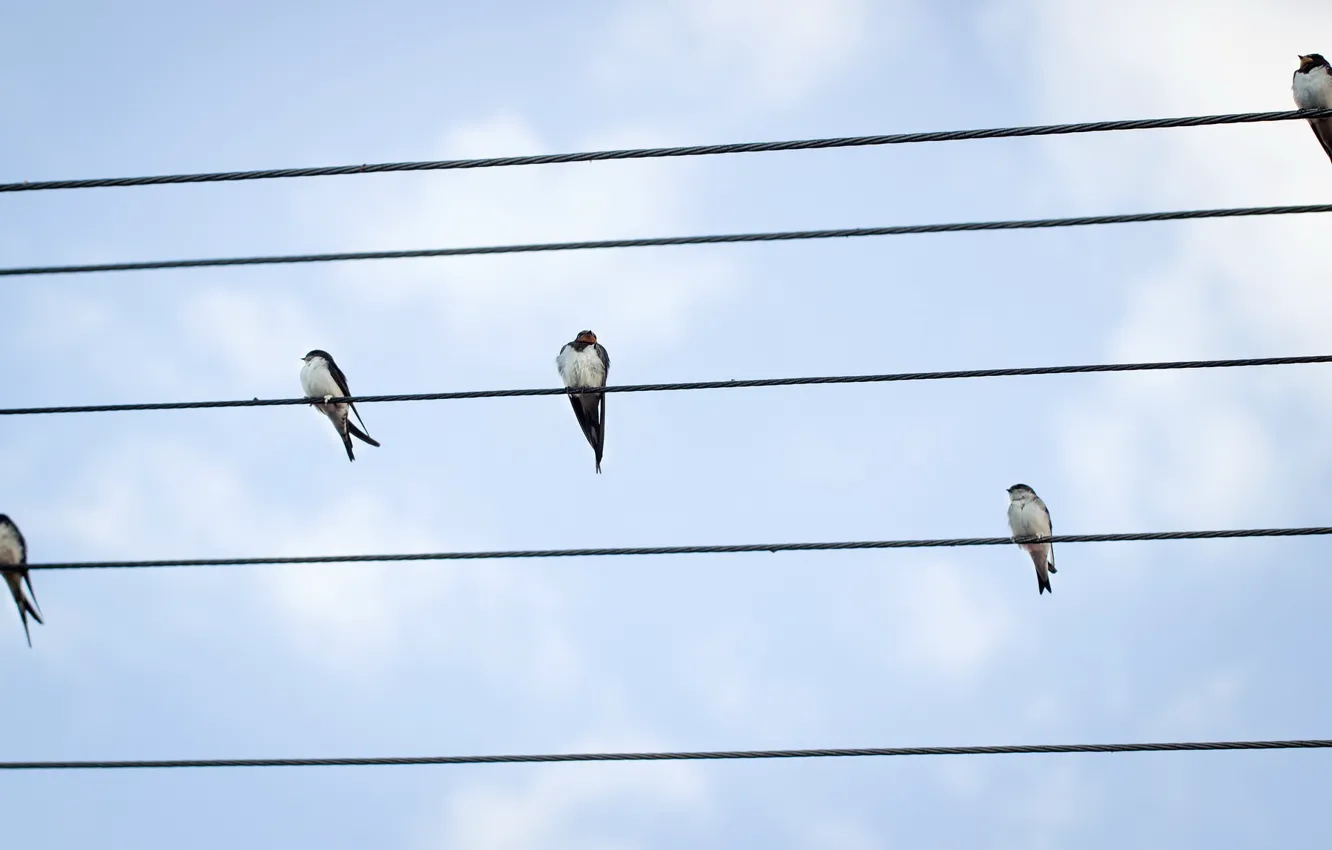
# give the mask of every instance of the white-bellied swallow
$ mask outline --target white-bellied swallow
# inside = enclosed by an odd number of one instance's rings
[[[1293,75],[1292,90],[1296,106],[1300,109],[1332,109],[1332,67],[1320,53],[1298,56],[1300,65]],[[1332,118],[1309,119],[1310,125],[1324,150],[1332,161]]]
[[[26,543],[19,529],[7,515],[0,514],[0,570],[19,610],[29,647],[31,643],[28,620],[29,614],[39,624],[43,623],[29,576],[29,570],[24,566],[27,562]],[[26,596],[22,587],[26,582],[28,591]]]
[[[1049,537],[1052,533],[1052,524],[1049,511],[1045,504],[1032,488],[1024,484],[1016,484],[1008,489],[1010,500],[1008,511],[1008,522],[1014,538],[1039,537]],[[1052,592],[1048,574],[1056,573],[1052,543],[1020,543],[1021,547],[1030,554],[1036,570],[1038,581],[1038,593]]]
[[[575,339],[563,346],[556,360],[558,371],[565,387],[571,390],[586,387],[605,387],[610,363],[606,349],[598,343],[595,333],[589,330],[579,331]],[[605,431],[605,393],[571,393],[569,397],[578,422],[585,436],[595,452],[596,472],[601,473],[600,466],[603,454]]]
[[[373,439],[363,430],[365,426],[353,404],[343,402],[329,403],[329,399],[351,397],[346,377],[328,353],[322,350],[312,350],[303,359],[304,363],[300,375],[303,392],[307,398],[324,400],[311,403],[331,420],[343,442],[350,462],[355,460],[351,435],[372,446],[379,447],[380,443]],[[354,413],[361,424],[360,428],[350,421],[349,413]]]

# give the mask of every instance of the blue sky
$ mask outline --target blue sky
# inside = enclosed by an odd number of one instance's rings
[[[1037,597],[1030,562],[1015,549],[48,574],[33,576],[47,619],[27,649],[15,617],[0,617],[2,759],[244,757],[1327,737],[1326,544],[1312,540],[1064,546],[1053,596]],[[1046,497],[1060,533],[1327,524],[1332,380],[1322,366],[1290,369],[612,396],[602,477],[563,398],[365,406],[369,431],[384,443],[348,465],[328,422],[302,408],[14,418],[0,423],[0,507],[24,528],[33,561],[984,535],[1004,534],[1005,487],[1022,480]],[[1288,108],[1295,54],[1332,48],[1332,10],[1294,0],[1086,3],[664,0],[565,4],[16,3],[2,9],[0,181],[347,163]],[[294,395],[304,352],[328,348],[362,394],[553,385],[558,347],[589,326],[611,352],[613,383],[1132,360],[1327,353],[1326,216],[993,234],[6,280],[3,406]],[[12,846],[522,848],[814,847],[1327,846],[1327,758],[1299,753],[0,775],[0,806]],[[1324,201],[1332,171],[1307,128],[1289,124],[649,162],[14,195],[0,200],[0,265],[22,265],[825,227]]]

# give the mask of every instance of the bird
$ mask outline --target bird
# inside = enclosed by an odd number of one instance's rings
[[[1332,109],[1332,67],[1320,53],[1298,56],[1300,64],[1292,79],[1292,92],[1296,106],[1300,109]],[[1324,150],[1332,161],[1332,118],[1309,119],[1309,123]]]
[[[18,608],[23,624],[29,647],[32,647],[28,621],[29,613],[39,625],[43,622],[35,597],[26,565],[27,561],[26,543],[21,533],[9,516],[0,513],[0,569]],[[27,583],[28,593],[24,594],[22,584]]]
[[[372,446],[379,447],[380,443],[365,433],[363,421],[352,403],[329,403],[330,398],[351,396],[345,375],[327,352],[315,348],[302,358],[305,365],[301,368],[300,378],[303,391],[307,398],[324,400],[311,403],[331,420],[344,444],[349,461],[355,461],[351,435]],[[349,409],[361,424],[359,429],[349,418]]]
[[[596,334],[589,329],[578,332],[575,339],[562,347],[556,360],[557,369],[565,387],[571,390],[583,387],[605,387],[610,363],[606,349],[598,343]],[[580,393],[570,392],[569,398],[579,425],[595,453],[596,473],[600,475],[605,435],[605,393]]]
[[[1008,511],[1008,522],[1014,538],[1033,537],[1049,537],[1052,533],[1052,524],[1049,511],[1045,504],[1029,485],[1016,484],[1008,489],[1010,500]],[[1053,592],[1048,576],[1057,572],[1055,568],[1052,543],[1019,543],[1021,547],[1030,554],[1036,570],[1038,582],[1038,593]]]

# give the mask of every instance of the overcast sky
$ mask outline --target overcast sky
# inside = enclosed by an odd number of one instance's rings
[[[1328,543],[1314,539],[1062,546],[1053,595],[1038,596],[1030,560],[1017,548],[33,574],[46,621],[27,648],[15,612],[0,606],[0,760],[462,754],[634,749],[783,748],[1329,737]],[[1025,481],[1048,501],[1059,533],[1330,524],[1332,371],[1308,367],[610,396],[603,476],[563,397],[363,406],[374,447],[349,464],[327,420],[299,407],[8,418],[0,424],[0,505],[25,531],[33,561],[1004,535],[1005,487]],[[11,3],[0,9],[0,181],[352,163],[1286,109],[1297,53],[1332,52],[1332,9],[1318,0],[1124,0],[1120,2],[783,0],[534,3],[128,2]],[[364,394],[556,385],[559,346],[591,327],[611,354],[613,383],[1327,353],[1329,217],[1311,216],[1007,233],[5,279],[0,406],[293,396],[304,352],[326,348]],[[639,848],[1327,847],[1330,761],[1322,752],[92,773],[0,774],[5,847]],[[1281,124],[657,161],[8,195],[0,199],[0,266],[385,249],[1326,202],[1332,169],[1307,126]]]

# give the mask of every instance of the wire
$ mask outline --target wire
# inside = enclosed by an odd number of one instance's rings
[[[250,557],[195,559],[41,563],[26,565],[33,570],[121,569],[296,564],[430,561],[697,554],[723,554],[801,551],[946,548],[1008,545],[1016,542],[1083,543],[1321,536],[1332,534],[1332,527],[1290,528],[1067,535],[1016,538],[1008,537],[958,538],[874,541],[602,548],[340,555]]]
[[[980,231],[1001,231],[1166,221],[1323,213],[1332,212],[1332,204],[1231,208],[1044,219],[888,226],[884,227],[645,238],[430,249],[239,257],[91,264],[0,268],[0,276],[22,276],[232,266],[240,266],[508,254],[601,249],[765,242]]]
[[[1148,371],[1299,365],[1332,363],[1332,355],[1217,360],[1176,361],[942,371],[849,376],[803,377],[647,384],[578,388],[579,393],[628,393],[841,384],[884,383],[954,379]],[[254,407],[300,405],[313,403],[309,397],[296,398],[113,404],[0,409],[0,416]],[[403,402],[566,395],[569,389],[548,387],[531,389],[489,390],[343,397],[331,397],[331,403]]]
[[[744,153],[843,148],[933,142],[1075,134],[1099,132],[1242,124],[1332,117],[1332,109],[1229,114],[1176,118],[1123,120],[955,131],[943,131],[769,142],[761,142],[612,150],[558,154],[388,163],[166,175],[139,177],[36,181],[28,181],[0,184],[0,192],[11,192],[217,182],[398,172],[452,170],[583,162],[684,157]]]
[[[27,761],[0,762],[0,770],[214,768],[243,767],[325,767],[594,762],[772,759],[888,756],[989,755],[1104,753],[1314,749],[1332,748],[1332,740],[1295,740],[1097,744],[918,747],[659,752],[626,752],[514,755],[278,759],[198,759],[111,761]]]

